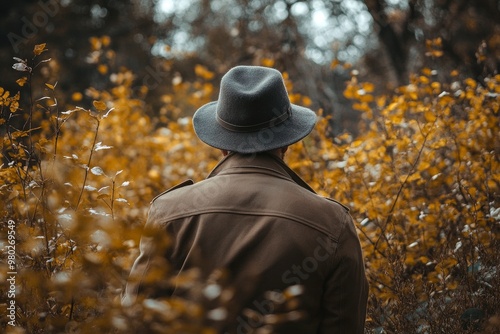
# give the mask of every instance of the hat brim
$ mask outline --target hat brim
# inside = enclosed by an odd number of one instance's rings
[[[220,149],[241,153],[255,153],[272,150],[290,145],[299,141],[309,134],[315,126],[317,117],[313,111],[307,108],[291,104],[291,116],[282,123],[270,128],[263,129],[253,132],[239,132],[231,131],[223,127],[217,122],[216,115],[217,101],[213,101],[203,106],[196,111],[193,117],[193,124],[195,132],[199,139],[210,146]]]

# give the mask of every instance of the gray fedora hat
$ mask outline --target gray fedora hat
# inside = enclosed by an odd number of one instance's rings
[[[281,73],[275,69],[257,66],[238,66],[229,70],[222,78],[218,100],[204,105],[197,110],[193,117],[194,130],[200,140],[213,147],[230,151],[242,153],[254,153],[271,150],[289,145],[299,141],[311,132],[316,122],[316,115],[311,109],[292,104],[289,99]]]

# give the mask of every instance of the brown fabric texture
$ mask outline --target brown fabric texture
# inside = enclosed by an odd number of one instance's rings
[[[171,240],[167,252],[161,254],[174,273],[182,273],[193,267],[200,267],[205,278],[215,270],[224,269],[229,274],[225,282],[235,292],[227,307],[227,320],[211,323],[221,333],[249,333],[269,319],[268,314],[285,312],[264,298],[266,291],[281,291],[293,285],[302,285],[304,289],[298,300],[297,308],[306,312],[306,317],[276,329],[276,333],[363,333],[365,320],[368,288],[360,244],[348,209],[335,201],[319,196],[280,159],[269,154],[245,155],[231,154],[220,162],[206,180],[165,192],[153,201],[146,226],[168,234]],[[143,277],[150,267],[155,247],[150,238],[142,238],[139,256],[131,270],[131,276]],[[147,284],[139,280],[127,285],[123,301],[126,305],[133,302],[138,292],[149,292],[154,298],[163,295],[183,296],[188,292],[174,288],[153,292],[143,287]],[[244,308],[252,309],[257,316],[251,319],[245,317]]]

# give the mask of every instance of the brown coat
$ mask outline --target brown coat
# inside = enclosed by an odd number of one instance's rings
[[[176,273],[197,266],[207,275],[217,269],[227,269],[230,278],[225,282],[235,289],[234,297],[228,309],[229,321],[218,325],[221,333],[249,333],[252,328],[262,325],[267,313],[280,313],[279,304],[273,304],[264,298],[264,292],[269,291],[283,290],[292,285],[301,284],[305,292],[299,297],[301,309],[307,311],[307,319],[296,322],[293,326],[281,329],[278,333],[329,333],[352,334],[363,333],[365,319],[368,288],[360,244],[348,209],[335,201],[318,195],[280,159],[269,154],[245,155],[231,154],[220,162],[206,180],[194,184],[188,182],[163,193],[153,201],[146,226],[161,227],[171,235],[170,248],[165,256]],[[141,276],[149,267],[151,242],[142,241],[140,255],[133,266],[131,274]],[[131,303],[141,284],[132,283],[127,286],[124,300]],[[253,309],[258,316],[252,320],[241,315],[244,308]],[[167,294],[182,295],[178,289]]]

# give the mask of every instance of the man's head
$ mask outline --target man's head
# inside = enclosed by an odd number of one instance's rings
[[[238,66],[233,68],[223,76],[218,100],[207,104],[198,109],[193,118],[194,129],[200,140],[211,146],[222,150],[243,153],[255,153],[280,149],[299,141],[312,131],[316,121],[316,114],[309,109],[297,105],[291,104],[280,72],[275,69],[257,66]]]

